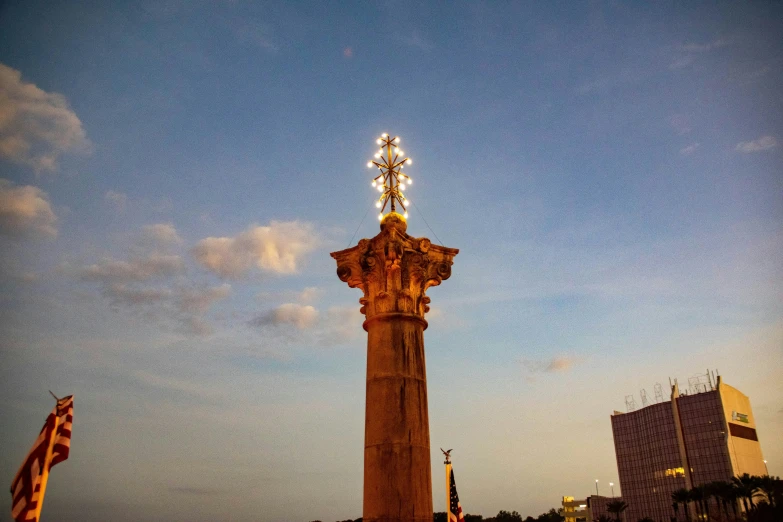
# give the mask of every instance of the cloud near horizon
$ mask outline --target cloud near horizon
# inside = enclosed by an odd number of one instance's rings
[[[203,267],[222,278],[229,279],[239,279],[245,276],[254,266],[263,272],[279,274],[292,274],[297,272],[303,258],[318,246],[319,242],[314,232],[313,225],[296,221],[290,222],[271,221],[269,226],[253,225],[243,232],[234,237],[209,237],[202,240],[190,251],[195,260]]]
[[[48,194],[35,186],[19,186],[6,179],[0,179],[0,233],[14,237],[40,236],[53,238],[57,236],[58,231],[57,227],[58,219],[51,207]]]
[[[75,113],[71,110],[65,97],[60,94],[46,92],[33,84],[22,81],[21,72],[0,63],[0,156],[15,163],[32,167],[36,173],[56,170],[58,157],[64,152],[88,152],[91,146],[81,122]]]

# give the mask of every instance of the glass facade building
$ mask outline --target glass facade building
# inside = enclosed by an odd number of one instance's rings
[[[670,400],[625,413],[615,411],[611,417],[619,479],[623,499],[629,504],[623,516],[628,522],[648,516],[657,522],[669,522],[675,514],[671,494],[678,489],[687,489],[713,481],[730,481],[732,476],[748,473],[755,475],[766,474],[749,399],[734,388],[727,385],[718,377],[717,382],[690,394],[681,394],[675,380]],[[685,520],[685,513],[679,513],[679,520]]]

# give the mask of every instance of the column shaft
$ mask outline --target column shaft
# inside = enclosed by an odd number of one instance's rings
[[[367,364],[363,519],[368,522],[431,522],[433,514],[428,412],[423,331],[426,323],[417,316],[394,314],[394,317],[376,317],[366,323],[368,333]]]

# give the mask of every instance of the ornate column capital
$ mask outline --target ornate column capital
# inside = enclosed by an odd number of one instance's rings
[[[407,315],[420,319],[426,328],[425,314],[429,311],[430,298],[425,294],[428,288],[439,284],[450,277],[454,257],[460,250],[431,244],[428,238],[413,238],[406,233],[407,225],[405,217],[393,212],[386,215],[381,222],[381,232],[371,239],[361,239],[357,246],[330,254],[337,261],[337,276],[352,288],[361,288],[364,294],[360,301],[361,311],[366,317],[364,328],[373,320],[386,316]]]

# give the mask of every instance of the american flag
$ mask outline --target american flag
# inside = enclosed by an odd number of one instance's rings
[[[464,522],[464,518],[455,483],[453,470],[450,466],[450,499],[449,522]]]
[[[45,491],[48,472],[52,466],[67,459],[69,455],[72,424],[73,418],[73,395],[57,400],[57,404],[49,415],[40,433],[12,482],[11,488],[12,500],[12,517],[17,522],[38,522]]]

